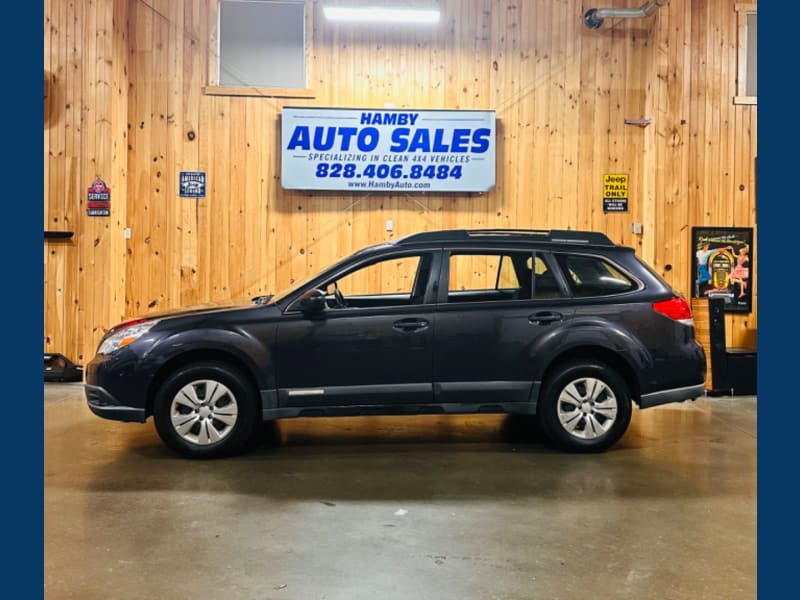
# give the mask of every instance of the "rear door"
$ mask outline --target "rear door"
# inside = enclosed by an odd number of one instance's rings
[[[525,402],[529,400],[534,376],[532,366],[540,342],[571,318],[574,311],[562,299],[566,293],[565,284],[554,277],[550,257],[530,251],[508,250],[479,251],[475,250],[453,250],[444,254],[438,293],[439,306],[436,318],[436,333],[434,341],[434,392],[437,402],[487,405]]]

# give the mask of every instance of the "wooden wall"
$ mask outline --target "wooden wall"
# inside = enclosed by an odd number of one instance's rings
[[[45,0],[44,47],[46,94],[44,101],[44,231],[74,231],[71,240],[44,243],[45,303],[44,328],[44,352],[62,352],[74,361],[88,361],[104,332],[125,313],[126,278],[125,273],[126,251],[123,230],[127,222],[128,172],[127,130],[129,118],[127,0],[76,1]],[[86,217],[87,189],[98,176],[111,187],[112,209],[111,218]]]
[[[72,241],[45,244],[45,351],[59,351],[82,363],[89,360],[102,333],[120,319],[186,305],[232,302],[280,289],[364,245],[426,229],[462,227],[583,228],[604,231],[617,241],[632,246],[687,297],[691,292],[691,226],[755,226],[756,105],[736,105],[737,20],[733,0],[675,0],[643,19],[610,20],[599,30],[588,30],[581,17],[587,8],[638,7],[636,0],[612,0],[596,4],[565,0],[439,0],[444,21],[436,28],[379,28],[325,23],[319,3],[311,2],[310,84],[314,98],[212,95],[204,92],[214,58],[215,0],[45,0],[45,73],[50,90],[45,101],[45,229],[75,230]],[[326,194],[282,190],[279,178],[279,116],[283,106],[382,107],[389,103],[397,108],[494,109],[497,114],[497,186],[487,194]],[[629,213],[604,213],[602,209],[602,176],[618,172],[630,174]],[[112,217],[86,217],[86,188],[100,176],[112,189]],[[208,172],[208,197],[197,201],[178,197],[178,171],[199,170]],[[755,345],[757,302],[752,314],[728,316],[731,345]],[[647,127],[626,124],[624,119],[651,119]],[[641,236],[631,233],[632,223],[644,224]],[[394,232],[385,232],[386,219],[393,219]]]

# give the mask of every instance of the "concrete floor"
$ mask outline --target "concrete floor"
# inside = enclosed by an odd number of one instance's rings
[[[185,461],[168,453],[151,425],[118,423],[94,417],[84,403],[81,384],[44,384],[44,594],[47,599],[248,599],[307,600],[636,599],[752,599],[756,597],[756,397],[722,397],[634,412],[631,428],[621,442],[605,454],[584,456],[555,453],[529,432],[525,421],[496,415],[309,419],[286,420],[265,432],[265,441],[252,454],[220,461]]]

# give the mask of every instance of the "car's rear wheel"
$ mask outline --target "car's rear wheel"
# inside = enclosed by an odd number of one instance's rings
[[[626,431],[631,419],[631,399],[628,387],[620,375],[610,367],[600,362],[592,361],[574,361],[564,365],[551,374],[545,382],[537,410],[540,427],[550,443],[560,449],[575,452],[602,452],[618,441]]]
[[[258,414],[255,392],[245,376],[237,369],[227,364],[215,362],[202,362],[184,366],[166,379],[158,390],[154,405],[153,415],[158,434],[167,446],[181,455],[190,458],[216,458],[233,455],[243,451],[253,436]]]

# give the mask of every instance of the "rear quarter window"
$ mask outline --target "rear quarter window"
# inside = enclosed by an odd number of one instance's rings
[[[596,256],[562,254],[557,256],[558,261],[564,273],[573,296],[578,297],[588,297],[605,296],[619,294],[635,290],[638,286],[637,282],[614,265],[603,258]]]

